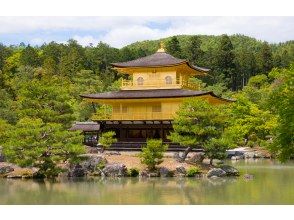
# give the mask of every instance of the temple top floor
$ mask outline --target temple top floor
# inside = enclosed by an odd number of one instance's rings
[[[189,82],[189,78],[193,76],[201,76],[206,75],[209,69],[198,67],[189,63],[187,60],[175,58],[169,54],[165,53],[164,49],[160,48],[157,52],[151,55],[134,60],[129,61],[120,63],[112,63],[113,68],[120,72],[120,73],[129,75],[128,79],[123,79],[121,89],[124,90],[133,90],[156,89],[176,89],[185,88],[194,89],[198,90],[198,85],[193,85]]]

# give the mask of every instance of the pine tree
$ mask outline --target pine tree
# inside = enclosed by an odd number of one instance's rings
[[[262,46],[260,55],[261,63],[261,72],[265,74],[269,74],[268,73],[273,67],[273,57],[271,49],[268,43],[266,41]]]
[[[45,123],[40,119],[23,118],[13,127],[6,125],[6,130],[1,133],[1,123],[3,127],[3,122],[0,121],[0,134],[4,132],[4,138],[0,139],[4,154],[8,161],[16,164],[22,167],[33,166],[38,168],[37,177],[42,178],[53,178],[63,171],[58,164],[68,161],[71,163],[76,163],[80,161],[79,155],[85,153],[85,149],[82,144],[82,136],[79,131],[75,132],[64,130],[61,124],[51,123]]]
[[[179,42],[176,36],[174,36],[167,42],[166,47],[167,52],[175,57],[180,58],[182,57],[182,50]]]
[[[173,123],[173,127],[174,131],[170,134],[169,138],[172,142],[177,143],[186,148],[181,159],[184,160],[189,152],[196,147],[205,149],[205,154],[211,159],[219,159],[224,156],[226,148],[228,148],[228,145],[225,145],[225,138],[223,137],[224,129],[227,123],[227,117],[224,109],[221,109],[221,106],[217,106],[209,104],[208,101],[200,98],[190,98],[185,101],[181,106],[179,110],[176,115],[175,119]]]
[[[21,52],[20,59],[20,64],[25,66],[29,66],[36,67],[40,66],[41,62],[41,60],[38,54],[38,51],[34,48],[29,45]]]
[[[228,82],[228,84],[233,91],[237,90],[237,75],[235,61],[235,55],[233,50],[234,48],[232,43],[230,39],[227,35],[222,35],[220,42],[220,45],[218,49],[217,60],[217,68],[219,73],[223,73],[225,77]]]
[[[197,64],[198,66],[201,62],[203,57],[203,53],[204,53],[201,48],[201,41],[199,36],[192,36],[191,38],[188,46],[187,49],[188,60],[196,65]]]

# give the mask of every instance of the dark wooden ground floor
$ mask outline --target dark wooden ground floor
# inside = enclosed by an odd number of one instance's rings
[[[117,140],[120,142],[146,142],[147,139],[161,139],[165,142],[168,142],[168,134],[173,130],[171,121],[105,121],[100,123],[100,128],[101,132],[110,131],[115,131]]]
[[[111,146],[110,150],[125,151],[130,151],[141,150],[142,146],[146,144],[146,139],[162,139],[164,143],[169,145],[168,151],[181,151],[184,149],[179,144],[173,143],[168,139],[168,136],[173,129],[172,126],[172,121],[97,121],[100,125],[100,132],[115,131],[118,142]],[[196,148],[194,151],[198,151]]]

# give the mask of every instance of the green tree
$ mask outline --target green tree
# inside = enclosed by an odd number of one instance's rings
[[[6,59],[11,55],[12,51],[7,47],[0,43],[0,71],[3,70],[5,62]]]
[[[198,65],[202,63],[203,55],[204,52],[202,51],[201,46],[201,40],[199,36],[192,36],[189,43],[187,48],[188,56],[189,57],[187,57],[189,61],[196,65],[196,64]]]
[[[12,99],[12,97],[8,94],[6,90],[2,89],[0,89],[0,119],[6,120],[8,122],[12,124],[15,124],[17,120],[17,115],[15,111],[16,109],[15,103]]]
[[[167,150],[168,146],[162,143],[162,140],[150,139],[148,139],[146,145],[147,146],[143,146],[142,151],[139,155],[139,156],[141,159],[141,163],[147,165],[148,169],[151,170],[155,170],[156,166],[163,162],[163,160],[164,152]]]
[[[260,55],[260,64],[261,72],[265,74],[269,74],[268,73],[273,67],[273,57],[271,49],[268,43],[266,42],[264,42],[261,48]]]
[[[118,141],[117,140],[115,137],[116,133],[113,131],[110,131],[102,133],[100,137],[99,138],[99,143],[101,146],[101,151],[104,152],[106,148],[107,149],[113,144]]]
[[[46,76],[46,74],[40,76],[36,70],[29,69],[27,73],[29,76],[22,75],[21,72],[19,77],[15,77],[13,85],[14,85],[14,90],[17,91],[17,106],[18,104],[17,112],[19,118],[27,117],[34,118],[38,118],[42,119],[44,123],[49,123],[49,122],[62,124],[65,127],[69,127],[74,119],[75,119],[72,105],[72,101],[71,97],[69,93],[69,86],[68,82],[64,79],[60,77],[55,76],[51,77]]]
[[[205,153],[211,160],[215,158],[219,158],[220,153],[213,151],[212,146],[219,145],[218,149],[224,152],[228,146],[222,146],[225,139],[223,136],[224,130],[227,124],[227,117],[226,112],[223,106],[217,106],[209,104],[207,100],[196,98],[190,98],[183,102],[175,118],[173,123],[173,127],[174,131],[170,134],[169,138],[173,142],[178,143],[182,146],[187,148],[180,159],[184,161],[189,152],[195,147],[204,148]]]
[[[8,161],[16,164],[22,167],[32,166],[38,168],[36,177],[45,178],[53,178],[63,171],[59,165],[67,160],[71,163],[78,163],[80,160],[79,155],[85,153],[85,150],[82,144],[82,136],[77,132],[71,132],[63,129],[63,125],[52,123],[45,123],[40,119],[23,118],[14,126],[10,129],[6,130],[5,134],[7,138],[1,144],[3,147],[4,154]]]
[[[0,118],[0,146],[2,146],[5,140],[6,141],[8,139],[7,132],[8,130],[12,129],[12,125],[10,124],[6,121]]]
[[[61,57],[59,65],[59,67],[61,75],[67,76],[71,78],[72,77],[79,71],[83,69],[84,69],[85,59],[85,55],[83,47],[77,43],[77,41],[70,39],[68,43],[67,47],[64,47],[61,53]]]
[[[242,93],[236,96],[237,101],[231,105],[230,114],[230,126],[228,126],[227,133],[236,144],[243,146],[247,146],[252,147],[256,146],[267,147],[270,145],[270,139],[273,135],[273,131],[277,124],[277,120],[274,114],[273,114],[267,109],[262,109],[256,104],[252,102],[245,96]]]
[[[41,60],[37,50],[29,45],[23,50],[22,51],[20,57],[20,64],[25,66],[29,66],[36,67],[40,66],[41,62]]]
[[[237,87],[237,77],[235,61],[235,55],[233,50],[234,48],[229,36],[223,34],[220,40],[220,45],[218,49],[216,63],[217,61],[217,71],[224,74],[225,78],[228,82],[228,86],[234,91],[236,91]]]
[[[173,36],[166,44],[166,48],[167,52],[175,57],[180,58],[182,57],[182,50],[179,42],[177,37],[175,36]]]
[[[275,69],[270,72],[269,76],[275,79],[272,85],[272,90],[270,94],[270,98],[268,100],[270,109],[277,115],[278,120],[278,124],[275,131],[274,142],[271,148],[272,152],[276,154],[280,160],[284,162],[284,161],[288,160],[294,156],[294,113],[293,109],[294,103],[294,63],[287,69],[280,69],[282,70]]]
[[[127,47],[125,47],[120,50],[121,61],[129,61],[134,59],[135,58],[135,54],[134,54],[133,50],[132,50]]]

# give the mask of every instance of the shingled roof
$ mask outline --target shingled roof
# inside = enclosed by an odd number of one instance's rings
[[[193,97],[197,96],[210,95],[217,98],[222,99],[214,94],[213,92],[207,91],[199,91],[180,89],[156,89],[154,90],[124,90],[109,92],[93,94],[88,94],[82,95],[80,96],[84,98],[97,99],[138,99],[159,98],[168,98],[187,97]],[[229,101],[231,100],[228,100],[224,99],[224,100]]]
[[[100,125],[96,122],[75,122],[69,130],[74,131],[78,130],[85,131],[96,131],[100,130]]]
[[[209,69],[192,65],[187,60],[181,59],[176,58],[169,54],[164,52],[157,52],[153,54],[145,57],[144,57],[129,61],[125,62],[117,63],[112,63],[113,66],[118,68],[143,67],[151,67],[174,66],[182,64],[187,64],[190,68],[203,72],[207,72],[210,70]]]

